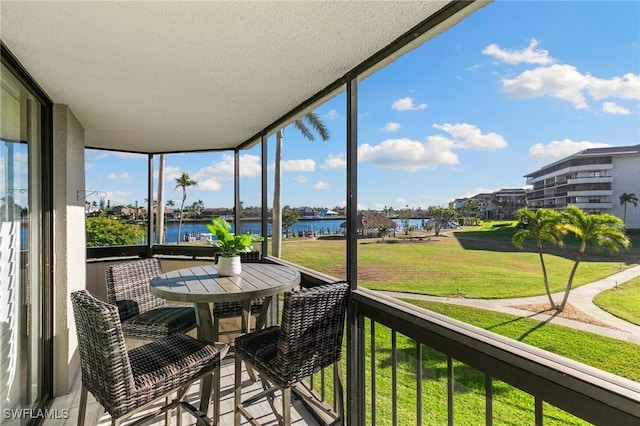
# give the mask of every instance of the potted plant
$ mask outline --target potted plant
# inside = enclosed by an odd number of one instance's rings
[[[219,216],[212,219],[211,223],[206,225],[208,230],[216,236],[216,240],[212,241],[212,245],[219,249],[218,266],[218,273],[222,276],[229,276],[238,275],[241,271],[241,264],[240,253],[245,253],[253,251],[252,243],[264,240],[263,238],[252,234],[247,234],[233,235],[231,232],[231,224]]]

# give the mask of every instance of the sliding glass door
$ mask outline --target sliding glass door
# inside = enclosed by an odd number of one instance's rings
[[[43,169],[42,155],[43,151],[43,105],[20,81],[3,60],[0,77],[1,84],[0,157],[0,403],[1,423],[13,423],[19,418],[24,419],[28,409],[37,409],[48,395],[45,376],[51,372],[46,366],[46,327],[45,314],[50,306],[46,296],[47,279],[45,262],[48,244],[45,236],[47,228],[44,224]]]

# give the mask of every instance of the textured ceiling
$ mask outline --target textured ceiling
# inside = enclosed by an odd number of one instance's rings
[[[337,79],[445,5],[447,1],[355,2],[348,1],[268,2],[136,2],[2,1],[0,8],[0,32],[2,40],[55,103],[67,104],[85,128],[85,144],[90,147],[151,152],[231,148],[237,146]]]

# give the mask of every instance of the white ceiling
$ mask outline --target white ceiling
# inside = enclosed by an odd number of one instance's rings
[[[2,40],[55,103],[68,105],[85,129],[85,144],[89,147],[148,152],[162,152],[230,148],[237,146],[340,77],[444,6],[448,1],[415,1],[324,1],[227,1],[125,2],[106,1],[1,1],[0,6],[0,32]]]

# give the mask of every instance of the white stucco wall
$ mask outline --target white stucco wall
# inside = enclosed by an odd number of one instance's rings
[[[613,201],[612,213],[622,219],[624,218],[624,207],[620,203],[620,196],[624,193],[633,193],[640,198],[640,156],[636,155],[635,156],[613,157],[613,162],[612,203]],[[626,223],[625,225],[627,229],[640,229],[640,202],[637,207],[630,203],[626,203]]]
[[[54,266],[55,270],[53,287],[54,295],[54,352],[53,356],[54,370],[54,397],[68,393],[79,370],[75,324],[69,294],[73,291],[85,288],[86,276],[85,221],[83,193],[77,194],[85,189],[84,156],[84,130],[70,109],[65,105],[56,104],[53,109],[54,197]]]

